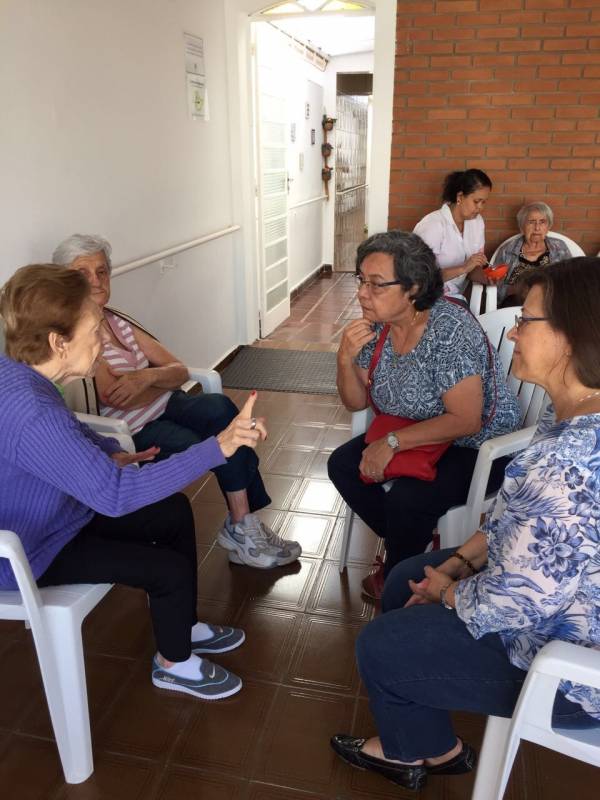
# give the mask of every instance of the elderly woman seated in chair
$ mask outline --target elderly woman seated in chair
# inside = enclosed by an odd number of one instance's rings
[[[339,734],[331,740],[335,751],[347,762],[379,773],[406,788],[421,789],[430,775],[466,773],[474,767],[475,752],[452,732],[451,710],[511,717],[528,669],[539,648],[554,639],[600,649],[600,540],[598,522],[600,503],[600,324],[600,260],[577,257],[525,276],[529,289],[523,309],[509,335],[515,342],[513,369],[516,376],[544,387],[553,401],[529,445],[507,467],[504,483],[480,530],[457,550],[423,554],[398,564],[388,577],[383,594],[383,614],[367,625],[357,641],[358,666],[368,692],[378,734],[370,739]],[[600,725],[600,690],[563,681],[555,698],[554,711],[563,726]]]
[[[35,264],[18,270],[1,290],[0,309],[6,332],[6,356],[0,356],[0,461],[3,470],[0,485],[0,529],[14,530],[20,538],[38,586],[80,583],[119,583],[146,591],[157,645],[151,676],[156,686],[210,700],[228,697],[241,689],[241,680],[230,672],[201,658],[199,654],[222,653],[243,644],[243,631],[197,622],[197,565],[194,517],[187,496],[178,492],[208,471],[225,464],[241,447],[253,449],[267,435],[263,420],[252,417],[255,392],[242,410],[224,429],[189,447],[185,452],[139,471],[133,463],[154,456],[153,448],[136,454],[124,453],[116,440],[104,438],[79,421],[66,406],[57,386],[94,373],[101,349],[102,314],[90,297],[90,286],[80,272]],[[0,588],[16,589],[16,582],[8,562],[0,558]]]
[[[223,394],[188,395],[179,389],[189,378],[186,367],[158,341],[131,319],[107,306],[110,298],[111,245],[99,236],[74,234],[58,245],[53,255],[54,264],[77,270],[86,277],[90,285],[92,299],[101,310],[102,358],[99,362],[95,377],[101,415],[124,420],[129,424],[137,450],[159,447],[155,460],[166,458],[208,438],[224,428],[238,413],[236,405]],[[228,550],[230,562],[261,568],[269,568],[288,564],[300,557],[301,548],[298,542],[283,540],[254,513],[271,503],[258,468],[258,457],[252,449],[241,447],[225,464],[212,469],[230,510],[218,535],[218,543]]]
[[[498,285],[498,300],[501,307],[521,306],[526,289],[522,283],[522,279],[528,271],[570,258],[569,248],[563,240],[547,236],[553,225],[554,217],[552,209],[544,202],[533,202],[523,206],[517,213],[517,222],[521,235],[509,240],[500,247],[493,260],[493,265],[507,264],[509,268],[504,278]]]
[[[358,297],[364,316],[349,323],[343,331],[338,352],[337,384],[344,406],[355,412],[370,404],[399,425],[386,435],[377,435],[368,445],[365,436],[356,437],[333,452],[328,461],[329,476],[346,502],[377,535],[385,539],[386,565],[365,578],[362,585],[367,596],[379,598],[384,576],[400,561],[425,550],[439,519],[450,507],[465,503],[480,444],[488,439],[514,430],[519,425],[519,404],[508,387],[496,352],[491,346],[480,324],[462,304],[442,296],[442,277],[432,250],[417,234],[393,231],[372,235],[358,247],[356,262]],[[386,469],[396,454],[432,445],[447,445],[438,461],[436,474],[427,477],[409,472],[394,479],[389,491],[385,492]],[[491,478],[490,490],[498,487],[503,477],[498,464]],[[400,429],[401,418],[416,423]]]

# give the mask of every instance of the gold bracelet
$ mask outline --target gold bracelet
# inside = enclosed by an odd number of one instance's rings
[[[457,558],[463,562],[471,572],[474,576],[478,571],[474,566],[470,560],[468,559],[461,553],[457,550],[451,555]]]

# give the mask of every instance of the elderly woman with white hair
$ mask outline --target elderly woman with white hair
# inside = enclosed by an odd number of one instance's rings
[[[523,205],[517,214],[517,222],[521,235],[506,242],[498,251],[493,260],[493,264],[507,264],[509,268],[504,280],[498,287],[498,302],[503,307],[521,305],[523,300],[522,278],[529,270],[567,259],[571,257],[568,247],[562,240],[546,236],[553,226],[554,217],[552,209],[545,202],[533,202]]]
[[[102,355],[94,379],[101,415],[126,420],[138,451],[152,450],[157,461],[183,451],[223,430],[240,413],[231,399],[221,394],[188,395],[179,388],[190,378],[185,365],[131,318],[106,306],[110,298],[111,244],[100,236],[74,234],[57,246],[52,259],[56,265],[77,270],[85,275],[91,287],[91,298],[102,311]],[[258,458],[252,449],[242,446],[226,463],[213,469],[229,511],[218,535],[218,543],[228,550],[230,562],[264,569],[285,565],[297,560],[302,551],[297,542],[282,539],[254,513],[271,503],[258,468]]]

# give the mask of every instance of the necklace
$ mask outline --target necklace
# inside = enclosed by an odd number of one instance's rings
[[[600,390],[599,390],[592,392],[581,398],[577,401],[577,405],[593,397],[598,396],[600,395]]]
[[[393,367],[396,368],[399,366],[401,360],[405,354],[401,352],[397,352],[394,346],[391,331],[389,335],[393,358]],[[422,312],[419,310],[415,310],[414,314],[409,326],[410,329],[415,326],[420,317]],[[400,350],[404,347],[409,337],[410,330],[407,330],[402,344]]]

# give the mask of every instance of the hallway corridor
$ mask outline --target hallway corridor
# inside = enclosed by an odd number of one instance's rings
[[[199,557],[199,618],[216,623],[233,623],[245,629],[248,641],[238,651],[215,658],[244,678],[243,692],[223,702],[205,703],[153,688],[150,679],[153,640],[146,599],[140,591],[116,587],[90,615],[83,628],[96,771],[86,783],[73,787],[64,785],[29,632],[19,623],[0,622],[0,784],[6,796],[20,800],[396,800],[416,797],[379,777],[347,767],[329,750],[329,737],[336,732],[374,733],[366,699],[354,661],[354,642],[359,631],[372,617],[375,609],[361,598],[360,581],[377,553],[378,541],[357,522],[347,572],[341,577],[336,566],[344,513],[340,499],[325,475],[328,454],[350,435],[350,416],[336,396],[260,392],[256,410],[268,420],[269,438],[260,447],[261,466],[273,503],[261,516],[285,536],[299,541],[304,551],[299,563],[267,572],[228,564],[227,553],[215,544],[215,535],[225,516],[225,504],[210,473],[188,488],[196,520]],[[353,275],[335,273],[310,285],[294,303],[291,318],[258,346],[303,349],[334,349],[345,320],[357,315]],[[598,774],[593,768],[537,747],[524,745],[517,759],[505,800],[592,800],[597,797]],[[448,778],[431,778],[421,800],[470,800],[473,775]],[[485,719],[470,714],[456,714],[457,731],[476,747],[480,746]],[[226,392],[239,404],[247,393],[236,390]]]

